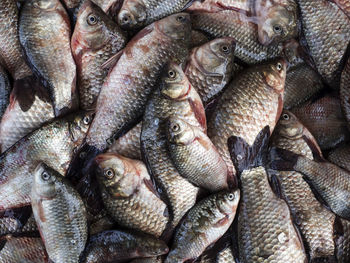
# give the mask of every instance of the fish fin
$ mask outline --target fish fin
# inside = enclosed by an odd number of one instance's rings
[[[268,143],[270,135],[270,130],[269,126],[265,126],[259,133],[256,138],[252,146],[249,145],[244,139],[240,137],[232,136],[228,139],[228,146],[232,161],[235,167],[236,171],[240,174],[245,170],[253,167],[264,166],[267,162],[267,155]]]
[[[314,144],[316,143],[315,142],[307,137],[308,136],[303,135],[303,139],[307,144],[311,150],[313,155],[314,160],[318,162],[325,162],[327,161],[323,158],[322,153],[318,146]]]
[[[105,62],[100,66],[104,69],[110,69],[114,68],[114,67],[117,63],[122,55],[124,51],[124,49],[121,50],[116,54],[111,57]]]
[[[278,148],[273,147],[270,151],[270,158],[271,162],[270,163],[270,168],[274,170],[287,171],[293,171],[296,163],[299,157],[300,156],[290,151],[284,149]]]
[[[5,237],[1,238],[0,239],[0,252],[2,250],[5,245],[7,241],[7,238]]]
[[[277,175],[272,173],[273,172],[268,172],[268,174],[270,185],[273,191],[279,198],[283,199],[283,197],[281,189],[281,185]]]

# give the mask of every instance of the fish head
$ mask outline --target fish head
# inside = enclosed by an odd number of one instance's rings
[[[191,143],[195,140],[196,136],[195,132],[194,127],[189,124],[185,121],[181,119],[174,116],[173,116],[168,119],[166,132],[167,130],[167,138],[170,143],[180,145],[187,145]]]
[[[156,22],[155,25],[156,30],[164,35],[173,39],[180,40],[187,40],[189,44],[190,43],[191,37],[191,22],[190,15],[186,13],[179,13],[167,17],[163,19]]]
[[[38,12],[43,11],[52,11],[56,9],[59,6],[60,2],[56,0],[33,0],[31,3],[31,4]]]
[[[121,28],[129,30],[136,29],[141,27],[144,26],[147,18],[147,11],[146,13],[147,8],[143,1],[141,0],[126,0],[123,4],[122,8],[121,8],[117,19],[119,24]]]
[[[287,65],[286,61],[284,59],[280,58],[272,61],[269,63],[265,64],[265,66],[263,70],[263,75],[264,73],[266,83],[278,93],[283,93],[284,89],[285,81],[286,77]]]
[[[91,112],[82,112],[78,114],[73,116],[69,122],[69,131],[71,138],[71,139],[74,143],[75,146],[80,146],[82,143],[87,133],[91,123],[93,119],[93,112],[89,111]]]
[[[136,167],[132,160],[124,157],[115,153],[106,153],[99,155],[94,159],[97,165],[97,178],[102,188],[106,189],[109,194],[114,197],[128,197],[137,191],[140,185],[141,177],[141,170]]]
[[[235,214],[237,209],[240,198],[240,191],[241,190],[237,189],[236,190],[226,191],[219,193],[217,197],[216,204],[217,208],[221,211],[221,213],[225,214],[232,218]]]
[[[259,18],[258,27],[258,35],[260,43],[267,46],[267,45],[279,43],[297,36],[297,11],[295,3],[294,4],[280,5],[274,5],[267,9],[263,16]]]
[[[57,178],[61,176],[60,174],[48,166],[44,163],[40,163],[36,168],[34,171],[34,179],[32,191],[36,191],[35,192],[40,198],[45,199],[51,199],[55,197],[58,191],[58,189],[56,185]]]
[[[302,55],[302,49],[298,41],[294,39],[292,39],[284,43],[283,50],[284,56],[288,62],[289,66],[291,66],[296,65],[303,62]]]
[[[291,139],[298,139],[302,137],[304,132],[304,126],[297,118],[294,114],[287,110],[283,110],[283,111],[280,118],[278,123],[276,126],[276,133],[277,133],[281,136]]]
[[[232,69],[232,64],[234,60],[234,54],[236,43],[233,38],[226,37],[222,38],[215,39],[211,41],[196,49],[195,54],[195,58],[196,62],[203,71],[208,74],[226,74],[228,70]]]

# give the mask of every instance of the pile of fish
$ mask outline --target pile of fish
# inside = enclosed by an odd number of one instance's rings
[[[182,262],[231,263],[350,263],[350,0],[0,0],[0,263],[81,263],[126,262],[178,263]]]

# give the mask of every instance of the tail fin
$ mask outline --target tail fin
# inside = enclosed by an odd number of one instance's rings
[[[271,160],[270,164],[270,168],[274,170],[285,171],[290,171],[294,170],[294,167],[299,157],[299,155],[290,151],[284,149],[278,148],[272,148],[270,151],[270,160]]]
[[[228,146],[232,161],[238,174],[242,173],[243,171],[253,167],[264,166],[267,162],[267,156],[268,144],[270,136],[270,130],[269,126],[264,127],[257,136],[252,146],[249,145],[244,139],[240,137],[232,136],[228,139]]]

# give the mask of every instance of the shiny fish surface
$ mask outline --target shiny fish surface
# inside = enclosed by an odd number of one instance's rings
[[[20,235],[32,234],[38,231],[36,223],[30,206],[17,209],[9,209],[4,211],[0,213],[0,236],[5,236],[9,234]]]
[[[340,167],[349,171],[350,171],[350,145],[348,144],[340,144],[339,146],[329,152],[327,159],[331,162]]]

